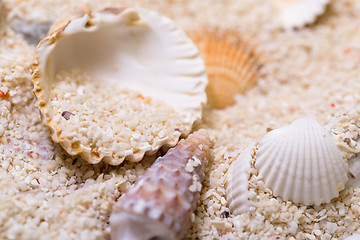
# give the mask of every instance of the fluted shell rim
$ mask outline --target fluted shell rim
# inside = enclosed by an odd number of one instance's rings
[[[41,72],[40,65],[42,61],[42,54],[39,53],[45,50],[43,49],[47,47],[46,53],[52,50],[56,44],[56,42],[68,34],[67,27],[72,21],[77,20],[86,22],[84,25],[87,30],[92,29],[94,30],[94,17],[105,16],[109,22],[114,21],[114,18],[123,16],[121,14],[131,14],[137,11],[145,11],[157,14],[165,19],[171,20],[164,16],[157,13],[158,12],[143,8],[106,8],[100,11],[93,11],[86,5],[78,5],[68,11],[70,14],[54,23],[50,29],[48,35],[40,41],[34,52],[34,57],[31,66],[32,73],[31,80],[34,86],[33,91],[37,99],[37,104],[42,115],[44,124],[49,127],[53,141],[60,144],[70,155],[79,155],[88,162],[92,164],[96,164],[102,161],[112,165],[119,165],[125,160],[136,162],[140,161],[145,155],[152,155],[162,147],[173,147],[178,143],[180,136],[173,141],[165,140],[160,139],[160,140],[152,144],[150,150],[141,150],[135,154],[129,154],[116,161],[111,154],[105,154],[99,157],[95,156],[92,156],[90,152],[84,148],[73,149],[70,142],[63,137],[60,137],[59,133],[60,129],[51,119],[47,120],[48,112],[45,99],[42,95],[43,88],[41,85]],[[202,95],[202,103],[198,108],[186,116],[189,121],[193,122],[200,120],[202,115],[202,106],[204,106],[207,100],[205,92]],[[187,136],[191,131],[191,129],[187,129],[182,132],[181,136]],[[207,83],[206,75],[201,84],[205,87]],[[192,43],[190,39],[186,36],[187,39]]]

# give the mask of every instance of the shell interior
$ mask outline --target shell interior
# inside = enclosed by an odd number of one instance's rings
[[[226,193],[230,211],[234,214],[237,215],[248,211],[250,206],[248,196],[248,181],[250,173],[250,162],[254,155],[256,147],[255,144],[252,144],[247,148],[237,157],[235,161],[232,165],[228,174],[228,182],[226,188]]]
[[[197,119],[201,116],[200,106],[207,100],[203,90],[207,82],[204,71],[204,64],[195,47],[181,29],[177,28],[171,20],[149,10],[143,9],[126,9],[119,16],[106,12],[94,12],[92,19],[87,14],[70,22],[65,28],[56,45],[50,42],[42,46],[38,52],[39,60],[44,64],[41,68],[44,78],[43,84],[45,89],[55,81],[55,75],[63,71],[80,68],[101,81],[111,82],[140,91],[143,95],[162,100],[179,110],[189,113],[189,117]],[[91,20],[93,25],[89,25]]]
[[[126,9],[107,9],[97,12],[92,12],[85,8],[79,7],[72,11],[71,16],[66,16],[52,27],[48,36],[42,40],[37,48],[33,68],[33,76],[34,90],[39,102],[39,107],[45,118],[47,124],[53,132],[53,140],[60,143],[68,153],[74,155],[80,153],[84,159],[92,163],[96,163],[102,160],[114,165],[120,164],[125,158],[132,161],[140,161],[145,153],[152,154],[163,145],[174,146],[177,142],[180,135],[187,135],[191,131],[192,123],[201,118],[202,107],[206,102],[206,96],[205,89],[207,81],[205,66],[196,47],[183,31],[175,25],[173,21],[151,10],[130,8]],[[58,97],[52,93],[62,82],[62,76],[76,75],[77,71],[86,73],[84,79],[90,79],[95,82],[92,86],[101,90],[110,89],[106,94],[109,99],[114,93],[114,99],[123,93],[114,90],[129,89],[145,100],[139,106],[146,110],[146,104],[157,102],[163,107],[152,111],[153,115],[160,113],[164,115],[171,107],[176,113],[174,118],[181,122],[181,126],[170,126],[173,130],[171,140],[168,134],[159,134],[158,139],[151,143],[145,135],[134,139],[140,149],[130,149],[135,144],[129,141],[119,143],[131,147],[127,150],[121,151],[115,147],[99,146],[91,140],[97,138],[97,132],[91,135],[90,143],[80,140],[79,136],[73,133],[70,140],[62,136],[62,130],[54,117],[60,114],[69,119],[75,118],[77,122],[83,122],[80,116],[67,111],[54,110],[51,101]],[[60,92],[61,97],[75,93],[75,98],[81,98],[79,92],[87,92],[87,89],[71,89],[72,93]],[[133,131],[144,126],[132,126],[133,122],[125,123]],[[102,112],[108,113],[112,111],[110,102]],[[97,106],[98,102],[86,102],[82,105]],[[111,116],[106,115],[107,119],[116,118],[115,114]],[[102,117],[101,111],[92,115]],[[76,81],[70,80],[71,86],[76,85]],[[120,104],[124,108],[128,108],[126,104]],[[93,128],[105,128],[101,125]],[[82,131],[91,128],[85,126]],[[121,128],[116,131],[121,134]],[[118,128],[118,124],[111,129]],[[143,117],[139,122],[148,117]],[[110,136],[107,141],[112,141]],[[69,106],[74,105],[70,101]]]
[[[274,6],[279,10],[282,23],[283,27],[286,29],[299,28],[305,26],[306,24],[310,24],[314,22],[318,16],[324,13],[326,6],[331,0],[273,0]]]
[[[298,119],[288,126],[277,129],[270,132],[261,140],[256,156],[256,167],[266,186],[270,188],[275,196],[279,196],[286,200],[290,200],[294,202],[309,205],[313,204],[317,205],[328,202],[339,195],[339,191],[343,189],[347,180],[347,175],[348,165],[343,159],[340,151],[331,137],[315,119],[308,117],[304,117]]]
[[[207,74],[209,79],[209,83],[206,90],[208,97],[209,104],[216,108],[224,108],[235,103],[234,95],[243,93],[257,82],[259,75],[259,70],[262,64],[258,55],[254,48],[246,41],[237,32],[228,30],[216,30],[212,31],[204,31],[191,34],[191,36],[198,48],[205,62]]]

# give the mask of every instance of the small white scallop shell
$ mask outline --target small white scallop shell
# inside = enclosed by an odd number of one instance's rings
[[[349,165],[348,178],[349,179],[347,183],[346,182],[346,187],[348,188],[353,187],[351,188],[356,188],[360,187],[360,157],[359,155],[350,159],[349,158],[348,165]]]
[[[310,24],[314,22],[318,16],[324,13],[326,6],[330,0],[273,0],[274,7],[278,9],[283,27],[283,28],[287,29],[298,28],[305,26],[306,24]]]
[[[228,181],[226,187],[226,194],[230,210],[232,214],[237,215],[248,211],[250,206],[248,196],[248,182],[250,171],[250,161],[254,156],[256,148],[255,144],[252,144],[243,151],[236,159],[232,164],[229,170],[228,175]]]
[[[339,195],[339,191],[343,189],[347,180],[347,175],[348,165],[343,159],[340,151],[333,140],[331,136],[315,119],[308,117],[304,117],[298,119],[289,125],[269,132],[261,141],[256,155],[256,167],[266,186],[272,190],[274,196],[279,196],[286,200],[290,200],[294,202],[309,205],[313,204],[317,205],[328,202]]]

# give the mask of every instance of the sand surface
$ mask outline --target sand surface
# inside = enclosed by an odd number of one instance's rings
[[[153,9],[173,19],[188,32],[200,31],[204,28],[229,28],[239,32],[246,38],[252,38],[266,62],[261,70],[261,77],[257,85],[246,93],[238,96],[236,104],[223,110],[218,110],[205,106],[203,121],[195,127],[209,129],[213,144],[194,223],[186,235],[187,239],[341,239],[357,231],[360,225],[360,189],[346,189],[340,192],[340,196],[329,203],[318,206],[306,206],[274,197],[258,176],[254,166],[249,180],[250,212],[235,216],[224,217],[223,211],[229,211],[225,194],[226,174],[230,165],[239,153],[255,140],[260,140],[268,131],[285,125],[302,116],[316,117],[334,136],[346,160],[359,152],[359,146],[350,144],[359,137],[359,113],[355,111],[360,101],[360,77],[359,73],[360,55],[360,3],[356,0],[332,1],[324,14],[312,25],[296,31],[283,31],[279,25],[271,1],[259,0],[197,0],[181,0],[99,1],[83,1],[99,9],[109,6],[139,6]],[[0,25],[5,34],[0,37],[0,90],[4,93],[9,92],[10,96],[0,98],[0,135],[4,140],[0,147],[0,239],[109,239],[109,216],[115,199],[125,193],[157,156],[148,157],[139,163],[127,162],[118,168],[103,163],[92,165],[77,157],[69,156],[59,145],[52,142],[48,130],[41,122],[41,116],[35,104],[30,77],[30,66],[34,49],[8,26],[15,18],[47,24],[55,20],[72,1],[68,0],[47,1],[43,0],[3,0],[3,6],[8,23]]]

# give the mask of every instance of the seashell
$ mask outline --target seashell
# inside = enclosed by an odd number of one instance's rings
[[[223,31],[216,30],[212,31],[205,31],[192,34],[191,37],[198,48],[205,62],[209,83],[206,89],[209,104],[213,107],[222,109],[235,103],[234,96],[245,92],[256,83],[259,77],[259,70],[261,66],[259,56],[251,45],[241,37],[239,33],[229,30]]]
[[[89,17],[92,13],[88,5],[84,4],[77,4],[72,7],[66,9],[62,12],[61,17],[61,18],[56,20],[50,27],[49,32],[49,34],[52,34],[56,32],[61,32],[65,30],[65,29],[72,21],[85,16],[85,15],[89,15]]]
[[[337,147],[331,136],[315,119],[308,117],[303,117],[298,119],[289,125],[269,132],[261,141],[256,156],[256,161],[255,165],[264,181],[265,185],[271,189],[274,196],[282,197],[284,201],[289,200],[294,202],[309,205],[313,204],[317,205],[328,202],[339,195],[339,191],[343,189],[347,180],[347,175],[348,165],[343,159],[340,151]]]
[[[84,6],[80,5],[69,11],[67,15],[52,26],[48,34],[37,47],[32,67],[33,72],[32,79],[40,110],[44,118],[44,123],[51,129],[53,141],[61,144],[70,155],[79,154],[90,163],[97,163],[102,160],[113,165],[118,165],[125,159],[132,161],[140,161],[145,154],[152,154],[163,146],[173,147],[178,142],[180,135],[186,136],[190,133],[193,123],[202,117],[202,107],[206,102],[205,88],[207,81],[204,64],[196,47],[183,31],[175,25],[173,21],[151,10],[134,8],[121,9],[109,8],[95,12]],[[139,113],[124,120],[119,118],[120,115],[125,117],[139,109]],[[168,123],[166,131],[159,125]],[[144,115],[140,120],[140,112]],[[97,94],[96,98],[90,98]]]
[[[325,12],[326,6],[331,0],[273,0],[274,7],[279,11],[280,16],[279,16],[282,23],[284,29],[300,28],[315,21],[317,17]]]
[[[205,176],[204,171],[207,164],[207,154],[210,144],[206,130],[201,130],[192,134],[185,140],[181,140],[175,148],[169,150],[165,156],[158,158],[155,162],[143,175],[139,177],[133,187],[115,203],[110,217],[111,237],[112,240],[128,239],[182,239],[185,233],[191,225],[191,216],[196,207],[196,204],[200,196],[201,184]]]
[[[358,154],[358,156],[351,158],[348,160],[348,164],[349,168],[347,176],[348,176],[348,180],[346,184],[347,189],[348,188],[353,187],[351,188],[356,188],[360,187],[360,157]]]
[[[226,193],[230,211],[234,214],[237,215],[248,211],[250,206],[249,202],[248,189],[248,183],[250,172],[250,162],[253,158],[255,154],[256,148],[255,144],[252,144],[244,150],[236,159],[232,164],[230,168],[227,176],[228,180],[226,187]]]

